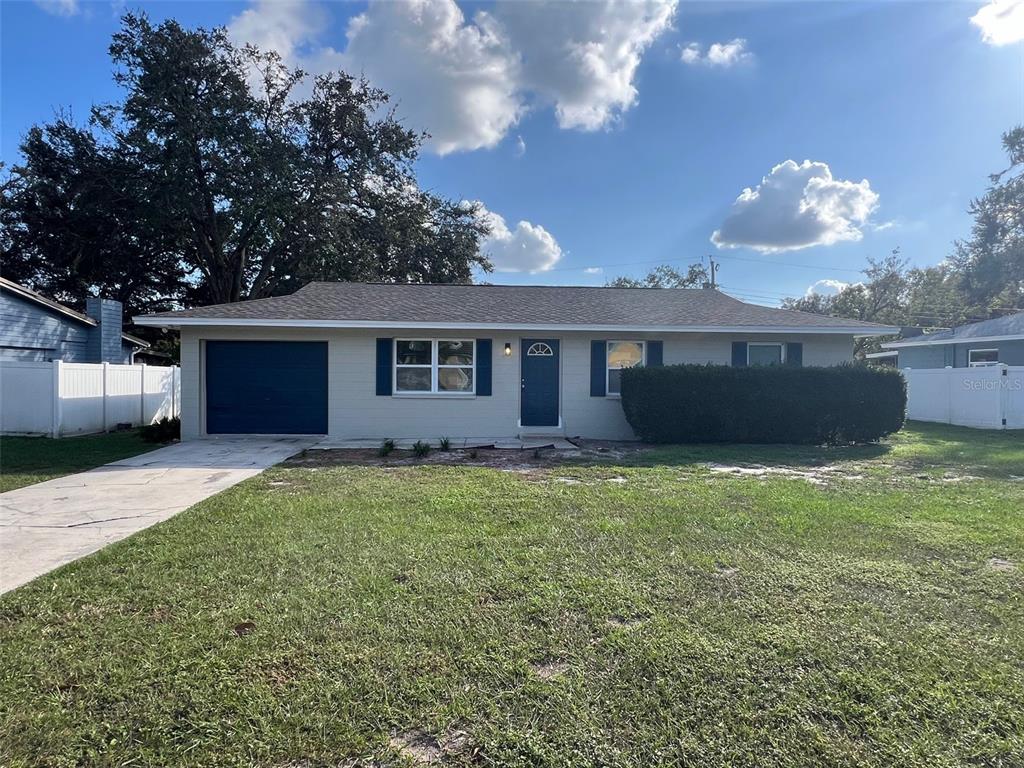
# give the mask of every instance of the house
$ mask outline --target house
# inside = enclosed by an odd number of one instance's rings
[[[1024,311],[1007,316],[881,344],[888,354],[897,353],[896,365],[901,368],[956,368],[988,366],[1000,363],[1012,366],[1024,366]]]
[[[216,434],[325,434],[334,439],[381,438],[462,438],[561,435],[608,439],[633,438],[619,401],[620,370],[632,366],[688,363],[734,365],[776,364],[826,366],[852,361],[855,336],[894,335],[898,329],[875,324],[747,304],[712,289],[669,289],[462,285],[330,283],[313,282],[291,295],[136,317],[137,324],[181,329],[182,433],[184,439]]]
[[[122,303],[113,300],[90,297],[86,298],[86,314],[81,313],[5,278],[0,278],[0,361],[45,361],[61,360],[67,362],[132,364],[135,353],[151,346],[145,341],[122,331]]]

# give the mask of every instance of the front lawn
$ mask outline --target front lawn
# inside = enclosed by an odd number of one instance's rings
[[[151,450],[159,446],[142,441],[138,430],[56,439],[40,437],[0,437],[0,493],[69,474],[88,470],[104,464],[133,456]]]
[[[213,497],[179,516],[0,598],[0,765],[393,766],[437,760],[446,765],[541,766],[1018,766],[1024,763],[1024,459],[1020,436],[914,424],[884,447],[822,450],[778,447],[678,447],[639,453],[593,453],[565,463],[527,454],[506,468],[443,465],[331,466],[311,454]]]

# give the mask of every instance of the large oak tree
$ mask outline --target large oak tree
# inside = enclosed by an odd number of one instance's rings
[[[234,46],[223,29],[187,29],[172,20],[155,25],[143,14],[127,14],[109,49],[124,96],[119,102],[94,108],[84,128],[65,116],[30,130],[21,145],[22,157],[2,181],[2,274],[73,302],[91,290],[123,300],[133,312],[177,304],[230,302],[288,292],[312,279],[456,282],[471,282],[473,267],[491,268],[478,248],[485,231],[472,207],[419,189],[412,167],[424,136],[404,128],[387,109],[387,95],[342,71],[312,78],[284,65],[276,53]]]

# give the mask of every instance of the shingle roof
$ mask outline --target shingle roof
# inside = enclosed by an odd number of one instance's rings
[[[949,330],[939,331],[888,343],[885,347],[894,348],[905,346],[927,346],[937,344],[964,342],[985,338],[1015,336],[1024,339],[1024,312],[1019,312],[1011,315],[961,326]]]
[[[290,295],[136,317],[137,324],[155,325],[239,323],[275,325],[274,321],[311,321],[318,324],[361,325],[371,327],[376,322],[393,327],[399,323],[480,326],[560,326],[717,328],[722,327],[769,327],[773,329],[862,331],[870,334],[895,333],[897,329],[876,324],[748,304],[715,290],[542,286],[336,283],[314,282]]]

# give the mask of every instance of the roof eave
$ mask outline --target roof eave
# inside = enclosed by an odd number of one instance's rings
[[[395,329],[543,331],[631,332],[748,333],[765,333],[851,335],[857,337],[892,335],[899,332],[898,327],[882,326],[749,326],[707,325],[547,324],[499,323],[378,321],[354,320],[319,320],[176,317],[153,315],[144,315],[133,318],[135,325],[178,329],[186,327],[254,327],[342,329]]]
[[[130,343],[140,347],[147,348],[151,346],[150,343],[140,338],[127,333],[122,333],[122,340]]]
[[[8,291],[22,299],[44,307],[76,321],[92,327],[98,326],[98,322],[92,318],[55,301],[47,298],[8,279],[0,278],[0,288]]]
[[[881,346],[888,349],[897,349],[913,347],[934,346],[953,344],[983,342],[983,343],[1005,341],[1024,341],[1024,334],[1018,333],[1005,335],[991,336],[959,337],[913,341],[903,341],[885,342]]]

